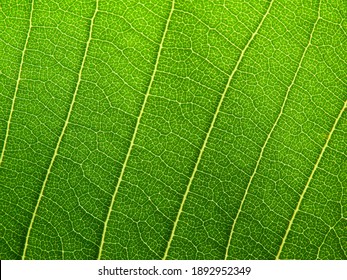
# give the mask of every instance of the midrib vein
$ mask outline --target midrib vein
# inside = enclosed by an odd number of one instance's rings
[[[25,53],[26,55],[27,47],[32,28],[32,18],[34,7],[34,0],[32,0],[31,5],[31,9],[29,19],[29,27],[26,39],[23,50],[22,52],[20,65],[16,83],[15,90],[12,101],[9,117],[7,123],[6,132],[4,142],[1,153],[0,160],[0,165],[2,164],[4,157],[6,147],[8,140],[11,123],[17,94],[19,87],[20,82],[22,73],[22,69],[24,61]]]
[[[285,234],[282,240],[282,242],[279,248],[279,250],[276,256],[276,260],[278,260],[279,259],[283,249],[285,243],[292,226],[294,220],[300,208],[302,201],[309,186],[313,178],[314,174],[318,167],[320,162],[331,139],[332,135],[336,128],[336,127],[344,112],[347,108],[347,100],[346,100],[335,121],[330,131],[326,141],[322,149],[314,166],[306,184],[301,194],[297,205],[290,220]]]
[[[99,0],[96,0],[95,9],[92,17],[90,23],[89,33],[80,69],[78,75],[77,83],[75,89],[66,119],[60,135],[57,143],[49,166],[37,201],[31,220],[27,234],[24,248],[22,257],[23,261],[25,259],[28,246],[29,239],[34,222],[37,215],[37,212],[44,193],[45,188],[55,160],[61,143],[67,127],[70,119],[71,115],[75,102],[77,93],[81,82],[82,74],[84,67],[92,36],[93,27],[95,19],[98,9]]]
[[[140,112],[138,116],[134,131],[132,136],[128,150],[122,167],[120,175],[118,179],[117,183],[110,205],[104,225],[102,236],[99,248],[98,259],[99,261],[101,258],[103,249],[105,241],[106,232],[112,211],[120,185],[123,179],[124,174],[133,148],[134,144],[136,138],[143,113],[148,100],[157,71],[160,57],[162,52],[164,41],[168,30],[172,15],[174,10],[175,0],[173,0],[169,14],[161,40],[158,51],[153,72],[151,77],[150,82],[145,95]]]
[[[186,200],[196,173],[198,169],[200,162],[208,141],[215,124],[218,115],[231,82],[243,58],[245,53],[253,40],[258,33],[273,4],[274,0],[272,0],[269,5],[267,10],[256,29],[250,38],[241,52],[235,66],[230,75],[227,82],[218,104],[208,131],[205,137],[203,144],[201,148],[195,165],[192,174],[190,178],[185,192],[179,209],[173,227],[163,258],[164,261],[167,258],[176,229]]]
[[[262,147],[255,167],[251,176],[249,180],[243,197],[239,208],[232,225],[231,232],[229,238],[225,256],[225,260],[228,258],[229,250],[232,238],[235,228],[237,222],[247,196],[249,189],[252,183],[261,161],[265,149],[280,119],[283,114],[284,109],[288,99],[289,94],[297,78],[299,72],[302,67],[302,63],[312,40],[313,34],[317,24],[320,17],[320,3],[319,1],[318,16],[312,28],[310,35],[309,40],[304,50],[299,62],[298,66],[291,82],[287,89],[286,94],[281,106],[280,112],[277,117]]]

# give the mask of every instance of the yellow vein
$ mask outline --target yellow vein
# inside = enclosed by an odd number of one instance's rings
[[[173,0],[172,3],[171,8],[162,37],[159,47],[154,68],[148,88],[146,93],[144,99],[135,127],[131,141],[123,165],[120,175],[118,179],[114,194],[113,194],[111,202],[107,216],[105,222],[100,245],[99,250],[98,259],[100,261],[104,245],[107,228],[115,201],[121,182],[122,182],[126,167],[129,160],[138,130],[141,119],[152,87],[157,70],[165,38],[168,30],[172,15],[174,10],[175,0]]]
[[[247,185],[246,189],[239,208],[233,223],[231,231],[228,242],[225,258],[226,259],[228,258],[229,250],[236,223],[242,210],[243,206],[249,190],[250,186],[252,183],[256,173],[258,170],[259,165],[263,156],[264,151],[280,119],[283,114],[284,109],[288,99],[289,94],[297,78],[298,73],[302,66],[302,63],[312,40],[313,34],[320,16],[319,12],[320,8],[318,10],[318,16],[311,31],[308,43],[305,48],[302,55],[298,65],[297,69],[289,86],[287,89],[285,97],[281,107],[280,112],[277,117],[262,147],[255,167]]]
[[[218,115],[223,102],[226,95],[226,93],[235,74],[236,73],[245,53],[249,47],[251,43],[257,34],[270,10],[274,0],[272,0],[270,3],[268,8],[257,28],[251,36],[251,37],[241,52],[237,62],[231,74],[230,75],[217,107],[211,123],[203,144],[197,159],[195,166],[189,181],[184,195],[175,221],[173,227],[166,249],[163,258],[164,261],[167,258],[169,251],[177,226],[181,214],[186,200],[196,173],[203,154],[210,136],[211,132],[213,129]]]
[[[20,82],[22,73],[22,69],[24,61],[25,54],[27,50],[28,43],[32,28],[32,18],[34,7],[34,0],[32,0],[31,4],[31,8],[29,20],[29,28],[24,46],[21,57],[21,60],[17,79],[16,83],[15,90],[11,106],[9,117],[7,123],[7,125],[5,137],[0,158],[0,165],[2,164],[4,157],[6,147],[8,140],[11,123],[17,94],[19,87]]]
[[[285,234],[276,257],[277,261],[278,260],[282,252],[285,243],[292,226],[293,223],[301,205],[303,198],[313,178],[314,174],[317,169],[325,151],[331,139],[332,135],[336,128],[336,127],[344,112],[347,108],[347,100],[346,100],[334,123],[332,128],[323,147],[315,164],[306,184],[296,207],[290,220]]]
[[[100,1],[96,0],[96,5],[94,13],[91,20],[88,38],[86,45],[85,50],[80,69],[78,74],[78,78],[76,86],[69,109],[64,125],[57,143],[55,148],[54,153],[49,166],[42,186],[36,206],[31,220],[27,234],[24,248],[22,257],[23,261],[25,259],[28,246],[29,239],[31,232],[37,213],[38,209],[44,193],[45,188],[55,160],[61,143],[67,127],[70,119],[73,108],[76,98],[77,93],[81,82],[82,74],[86,59],[92,36],[93,27],[96,15],[98,11],[98,5]]]

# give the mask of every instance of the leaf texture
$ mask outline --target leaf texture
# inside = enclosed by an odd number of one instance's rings
[[[69,1],[23,1],[5,0],[0,2],[0,214],[0,258],[5,259],[347,259],[347,25],[347,4],[342,0],[289,1],[275,0],[228,1],[220,0],[177,0],[169,1],[143,0],[109,1],[99,0]]]

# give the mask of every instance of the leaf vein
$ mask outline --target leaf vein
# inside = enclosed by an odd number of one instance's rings
[[[190,178],[185,192],[178,212],[176,218],[164,255],[162,259],[166,259],[174,236],[181,213],[183,212],[183,208],[189,192],[192,183],[199,166],[201,159],[214,126],[221,107],[232,80],[239,67],[244,56],[251,43],[255,37],[258,33],[262,25],[270,10],[274,0],[272,0],[269,4],[268,8],[266,12],[263,16],[260,22],[243,49],[240,54],[238,60],[229,77],[227,83],[221,96],[217,107],[211,123],[208,131],[205,137],[203,144],[201,148],[195,165],[192,174]]]
[[[33,25],[32,24],[32,19],[34,7],[34,0],[32,0],[29,21],[29,27],[25,43],[22,52],[20,65],[17,79],[16,83],[15,90],[12,101],[9,117],[7,121],[7,124],[5,137],[4,142],[1,153],[0,160],[0,167],[2,163],[4,158],[5,150],[7,145],[10,129],[15,103],[18,91],[21,78],[24,59],[27,49],[29,39]]]
[[[315,164],[310,175],[306,184],[300,196],[300,198],[290,220],[284,236],[278,252],[276,258],[278,260],[281,254],[285,243],[292,226],[298,212],[302,203],[303,198],[313,178],[314,174],[317,169],[325,151],[331,139],[332,135],[336,128],[338,123],[347,107],[347,100],[346,100],[336,119],[335,120],[333,125],[330,131],[326,141],[324,144]]]
[[[241,212],[249,190],[255,176],[258,170],[258,168],[263,157],[264,151],[279,121],[282,116],[291,90],[297,78],[299,72],[302,67],[302,63],[309,47],[311,44],[313,34],[318,21],[320,17],[320,6],[318,9],[318,16],[312,28],[308,42],[303,52],[301,57],[297,68],[294,74],[292,81],[287,89],[285,97],[282,103],[280,111],[269,133],[268,134],[266,139],[261,149],[259,156],[252,174],[248,182],[244,195],[240,204],[240,206],[233,222],[226,251],[225,258],[226,259],[228,258],[229,250],[233,234],[235,230],[235,226],[237,222]]]
[[[175,0],[173,0],[172,3],[171,8],[161,40],[158,51],[155,64],[149,85],[143,101],[142,105],[135,127],[129,147],[122,167],[121,172],[116,185],[114,193],[112,197],[110,205],[104,225],[102,236],[100,244],[98,256],[98,260],[100,260],[102,255],[102,251],[105,243],[105,239],[107,228],[115,201],[121,182],[122,182],[126,167],[130,157],[132,150],[133,149],[139,126],[148,98],[149,97],[153,82],[156,75],[160,57],[163,48],[163,44],[166,36],[171,19],[174,10]]]
[[[78,74],[78,78],[69,109],[65,122],[58,140],[50,163],[43,183],[40,192],[30,223],[26,237],[22,258],[23,260],[25,259],[28,247],[29,239],[37,213],[38,209],[44,193],[48,180],[50,174],[57,155],[58,155],[58,151],[63,138],[70,119],[73,108],[75,103],[77,92],[78,92],[82,77],[82,74],[86,59],[88,51],[92,37],[93,27],[96,15],[98,11],[98,5],[99,1],[96,0],[96,4],[94,12],[92,17],[90,25],[88,38],[85,49],[80,69]]]

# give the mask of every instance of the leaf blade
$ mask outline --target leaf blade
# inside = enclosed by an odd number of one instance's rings
[[[100,1],[91,36],[90,20],[95,12],[95,0],[77,1],[67,0],[58,4],[53,2],[35,2],[30,39],[28,43],[6,148],[6,156],[0,167],[0,208],[2,219],[0,229],[0,250],[2,258],[20,258],[24,247],[27,259],[161,259],[222,259],[226,257],[241,259],[275,259],[282,242],[281,258],[346,259],[345,207],[346,159],[346,120],[343,107],[346,102],[346,34],[344,24],[345,7],[338,1],[262,1],[256,0],[234,3],[219,1],[174,1],[161,1]],[[27,32],[28,12],[11,30],[11,0],[6,0],[0,11],[0,46],[23,46]],[[22,49],[13,47],[15,55],[0,59],[0,88],[6,90],[0,97],[5,100],[15,86]],[[24,31],[11,38],[9,34],[17,28]],[[1,109],[2,124],[9,115]],[[2,142],[7,137],[5,128],[1,135]],[[28,3],[23,1],[21,5],[29,12]],[[71,111],[71,99],[74,95],[75,101]],[[91,40],[86,54],[88,35]],[[246,45],[247,52],[239,58]]]

